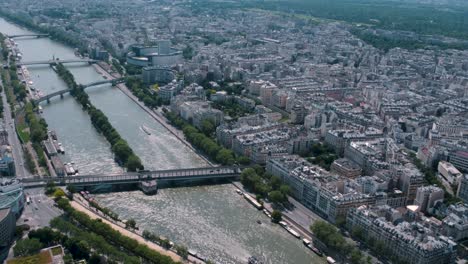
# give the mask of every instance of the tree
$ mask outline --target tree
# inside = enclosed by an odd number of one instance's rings
[[[66,189],[71,193],[76,193],[77,191],[75,186],[71,185],[67,185]]]
[[[360,251],[357,249],[353,249],[351,252],[350,258],[351,262],[351,263],[356,264],[362,263],[362,256],[363,258],[361,251]]]
[[[128,159],[126,165],[128,171],[132,171],[143,170],[144,168],[142,164],[140,159],[135,155],[132,154]]]
[[[112,150],[118,158],[122,161],[127,161],[132,152],[131,148],[130,148],[125,140],[121,139],[120,139],[112,146]]]
[[[279,189],[279,190],[285,197],[290,194],[291,189],[288,185],[284,184],[282,184]]]
[[[56,188],[56,189],[53,194],[54,197],[56,198],[60,198],[66,195],[64,191],[60,188]]]
[[[26,256],[34,254],[44,247],[44,246],[38,239],[34,238],[32,239],[24,239],[17,241],[15,246],[13,250],[14,252],[15,257]]]
[[[232,151],[224,148],[220,150],[216,156],[216,160],[224,165],[232,165],[234,162],[234,155]]]
[[[272,214],[271,215],[272,222],[277,223],[279,223],[282,219],[282,214],[281,212],[277,210],[273,210]]]
[[[79,240],[76,238],[72,238],[68,239],[65,245],[73,256],[74,258],[79,260],[82,259],[89,259],[90,251],[90,247],[87,242],[83,240]]]
[[[125,224],[126,229],[127,228],[131,228],[135,229],[136,227],[136,221],[133,219],[128,219]]]
[[[270,184],[273,190],[278,190],[281,185],[281,179],[277,176],[272,176],[270,179]]]
[[[215,122],[211,119],[207,118],[209,119],[204,119],[201,124],[201,131],[207,136],[209,136],[213,134],[215,130]]]
[[[184,259],[188,259],[188,249],[184,246],[177,245],[176,247],[176,251],[178,255],[179,255]]]
[[[241,156],[237,158],[237,162],[242,165],[249,165],[250,163],[250,159],[248,157],[244,156]]]
[[[194,52],[192,47],[189,45],[187,45],[183,50],[183,58],[188,60],[192,59],[193,55]]]
[[[60,243],[63,238],[62,234],[59,232],[57,232],[48,227],[46,227],[39,229],[35,230],[31,230],[27,236],[31,239],[37,239],[45,246],[50,246],[55,245]]]
[[[283,194],[279,191],[272,191],[268,193],[268,197],[269,201],[277,205],[283,203],[285,200],[285,198]]]
[[[106,263],[106,261],[104,257],[102,257],[95,253],[93,253],[89,259],[88,262],[90,264],[102,264]]]

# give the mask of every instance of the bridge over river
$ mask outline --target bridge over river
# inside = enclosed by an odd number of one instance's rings
[[[109,80],[105,80],[93,82],[85,85],[80,85],[83,90],[88,88],[90,87],[97,86],[105,84],[112,84],[113,87],[117,84],[125,82],[125,78],[123,77],[121,78],[117,78]],[[63,95],[72,91],[72,89],[62,89],[64,90],[57,91],[46,95],[34,100],[35,104],[45,101],[49,102],[50,99],[57,96],[63,97]]]
[[[48,34],[17,34],[15,35],[8,35],[7,37],[11,39],[15,38],[28,37],[37,37],[35,38],[47,37],[50,35]]]
[[[67,59],[63,60],[55,59],[56,60],[52,59],[50,60],[41,60],[35,61],[17,62],[16,65],[18,67],[22,66],[35,65],[56,65],[59,63],[63,64],[74,63],[87,63],[91,64],[99,62],[97,60],[89,59]]]
[[[234,179],[239,177],[243,168],[238,166],[230,166],[226,167],[210,167],[200,168],[178,169],[152,171],[130,172],[120,174],[106,175],[88,175],[57,177],[46,177],[24,178],[20,180],[22,181],[24,188],[29,188],[42,187],[47,185],[47,183],[52,182],[60,186],[66,186],[70,185],[78,187],[83,187],[99,185],[112,185],[129,184],[145,182],[156,180],[157,181],[165,181],[172,182],[198,180],[209,180],[216,179],[225,180]]]

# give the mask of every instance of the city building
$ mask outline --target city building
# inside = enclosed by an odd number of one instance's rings
[[[468,238],[468,204],[459,203],[458,204],[450,205],[447,210],[447,216],[442,220],[443,226],[443,234],[452,238],[456,241],[464,240],[464,239]]]
[[[424,213],[428,212],[430,213],[437,202],[443,202],[444,196],[444,192],[441,188],[434,186],[422,186],[417,189],[416,197],[414,201],[415,204],[419,206],[420,211]]]
[[[152,66],[153,67],[143,67],[142,70],[142,78],[144,83],[147,84],[166,84],[171,82],[175,77],[174,72],[169,68],[164,68]]]
[[[391,216],[395,214],[389,214],[389,208],[381,207],[374,208],[366,206],[349,209],[346,223],[347,229],[351,231],[357,229],[363,232],[363,236],[374,245],[378,244],[382,246],[389,256],[393,256],[392,259],[396,259],[396,263],[402,262],[415,264],[454,263],[457,254],[456,243],[447,237],[438,235],[431,230],[418,222],[394,221]]]
[[[188,101],[183,103],[179,106],[179,110],[178,112],[183,119],[187,121],[192,123],[193,125],[199,129],[201,129],[203,120],[211,120],[215,126],[219,126],[223,122],[224,116],[223,112],[217,109],[211,108],[210,102],[206,101]]]
[[[460,150],[458,151],[454,151],[449,154],[449,159],[450,163],[458,169],[463,172],[468,172],[468,151],[464,151]]]
[[[358,190],[352,183],[350,184],[329,173],[320,167],[312,165],[298,156],[294,155],[288,155],[286,156],[269,159],[266,166],[266,171],[271,174],[280,177],[291,189],[291,195],[305,206],[327,220],[333,223],[345,219],[347,212],[350,208],[358,207],[362,205],[375,205],[377,197],[373,194],[365,194]]]
[[[346,158],[342,158],[335,160],[330,167],[331,171],[336,173],[347,178],[349,178],[353,179],[358,177],[362,174],[362,170],[361,167],[352,161]]]
[[[157,41],[157,46],[143,46],[135,45],[131,47],[131,51],[127,53],[127,63],[136,66],[145,67],[149,66],[160,67],[170,67],[176,64],[182,60],[182,52],[174,49],[170,49],[170,42],[166,40]]]
[[[183,81],[178,81],[174,79],[169,83],[160,87],[159,88],[158,94],[161,99],[165,102],[171,102],[172,98],[176,96],[183,88]]]
[[[2,208],[4,209],[0,209],[0,262],[4,263],[3,262],[6,258],[8,254],[9,248],[15,233],[16,221],[16,219],[10,208]]]
[[[12,214],[18,217],[23,209],[25,202],[25,197],[22,184],[16,179],[10,179],[4,178],[0,180],[0,209],[10,208]]]
[[[461,177],[459,185],[457,191],[457,197],[458,197],[463,201],[468,204],[468,174],[465,174],[465,175]]]
[[[6,145],[2,145],[1,147],[0,145],[0,175],[3,176],[14,176],[16,175],[16,171],[13,157],[11,153],[11,149],[10,147]]]
[[[447,183],[449,185],[458,184],[462,176],[462,173],[450,163],[445,161],[440,161],[438,164],[438,178],[443,181]]]

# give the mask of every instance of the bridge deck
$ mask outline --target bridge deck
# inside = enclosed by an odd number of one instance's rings
[[[71,63],[96,63],[97,61],[98,60],[86,59],[71,59],[69,60],[44,60],[38,61],[20,62],[16,63],[17,66],[30,65],[37,65],[46,64],[48,65],[60,63],[64,64]]]
[[[88,175],[65,177],[46,177],[27,179],[21,179],[22,182],[25,187],[32,187],[43,186],[47,184],[47,182],[53,182],[59,185],[70,185],[87,186],[101,184],[110,184],[135,183],[143,181],[158,180],[179,180],[202,179],[217,179],[237,177],[240,176],[241,167],[218,167],[216,168],[210,167],[208,168],[180,169],[176,170],[148,171],[111,175]]]

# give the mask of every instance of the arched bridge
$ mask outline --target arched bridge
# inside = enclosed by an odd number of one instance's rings
[[[94,82],[84,85],[80,86],[84,89],[95,86],[106,84],[112,84],[113,87],[117,84],[125,82],[125,78],[121,77],[123,78],[118,78],[110,80],[106,80]],[[44,101],[48,101],[48,103],[50,99],[54,97],[59,96],[63,97],[63,95],[72,91],[72,89],[66,89],[58,91],[46,95],[35,100],[33,101],[37,104]]]
[[[59,63],[63,64],[70,63],[90,63],[90,64],[99,62],[97,60],[89,59],[70,59],[68,60],[43,60],[39,61],[19,62],[15,64],[19,67],[25,65],[56,65]]]
[[[48,34],[19,34],[15,35],[9,35],[6,37],[11,38],[29,37],[35,37],[39,38],[42,37],[47,37],[50,35]]]
[[[82,187],[105,184],[127,184],[143,182],[155,180],[174,181],[200,180],[219,179],[234,179],[239,177],[243,168],[244,167],[233,166],[229,167],[215,167],[199,168],[181,169],[135,172],[130,172],[122,174],[108,175],[86,175],[78,176],[56,177],[26,178],[20,179],[26,189],[27,188],[41,187],[47,185],[47,183],[52,182],[57,185],[64,186],[70,185]]]

